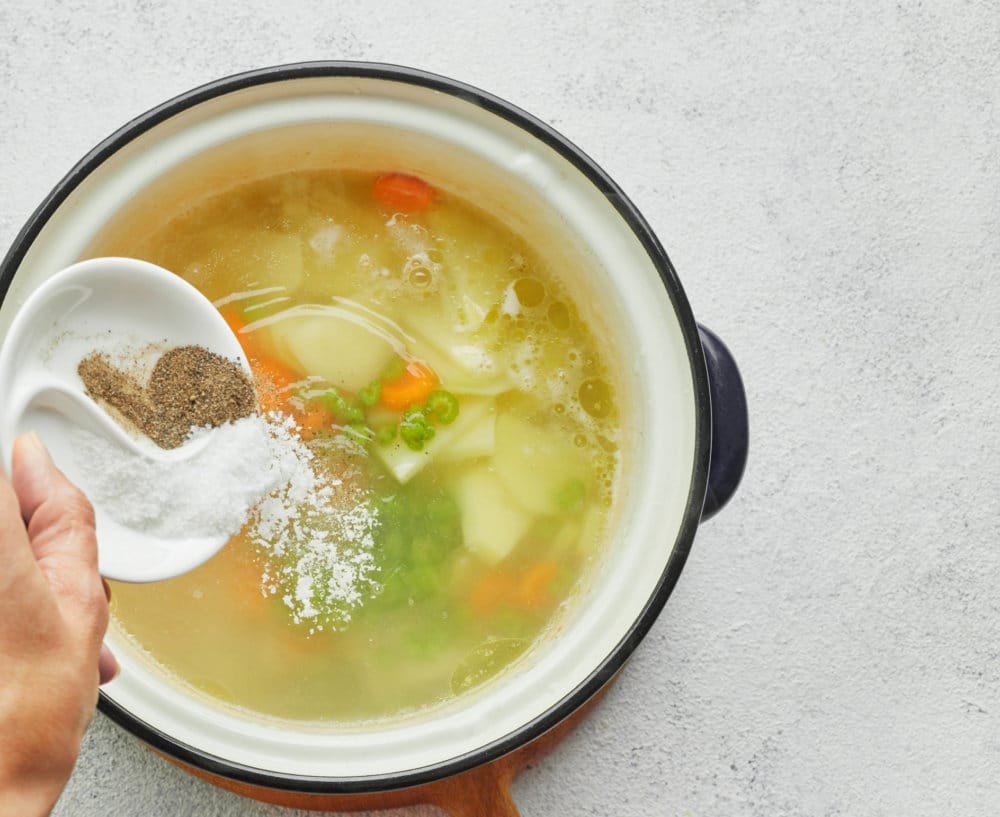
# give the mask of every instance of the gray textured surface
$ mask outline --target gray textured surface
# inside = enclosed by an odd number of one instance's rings
[[[514,792],[525,817],[548,815],[788,815],[987,815],[1000,804],[1000,624],[997,424],[1000,291],[1000,16],[993,2],[655,2],[445,3],[243,2],[239,4],[8,1],[0,6],[0,244],[5,248],[45,193],[86,150],[125,120],[194,85],[241,69],[301,59],[356,58],[411,64],[464,79],[514,101],[563,130],[609,170],[646,214],[677,265],[697,316],[727,339],[742,365],[751,404],[753,449],[743,488],[730,507],[702,530],[674,598],[605,702],[556,754],[518,780]],[[242,801],[182,774],[98,716],[57,815],[278,815],[292,812]]]

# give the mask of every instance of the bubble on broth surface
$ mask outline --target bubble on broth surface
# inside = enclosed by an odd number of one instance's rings
[[[403,277],[405,281],[415,288],[423,290],[430,290],[435,283],[441,266],[432,262],[427,253],[421,252],[408,257],[403,267]]]
[[[533,308],[538,306],[544,301],[546,292],[543,284],[538,280],[534,278],[521,278],[514,282],[513,287],[515,293],[520,304],[527,308]]]
[[[597,419],[606,418],[611,412],[611,389],[607,382],[601,379],[588,379],[581,384],[578,395],[580,404],[588,414]]]

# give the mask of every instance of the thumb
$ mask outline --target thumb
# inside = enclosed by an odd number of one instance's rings
[[[37,433],[31,432],[16,438],[13,449],[12,480],[19,501],[22,518],[27,526],[30,522],[31,518],[52,492],[52,473],[55,469],[54,463]]]
[[[30,432],[18,438],[14,444],[12,460],[12,482],[36,560],[49,579],[62,586],[71,585],[79,581],[86,584],[88,594],[97,578],[97,551],[93,509],[88,500],[56,467],[38,435]]]

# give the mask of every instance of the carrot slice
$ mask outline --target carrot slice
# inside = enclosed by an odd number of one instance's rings
[[[543,606],[550,598],[549,587],[558,575],[558,564],[553,561],[543,561],[534,565],[521,579],[518,589],[518,600],[522,606],[529,608],[537,608]]]
[[[278,397],[292,384],[301,379],[295,371],[276,359],[257,354],[247,354],[253,376],[258,386],[259,398],[263,400],[283,402],[285,397]]]
[[[227,309],[219,311],[223,318],[242,346],[244,338],[240,335],[245,323],[237,313],[231,310]]]
[[[313,438],[319,432],[332,426],[334,422],[332,414],[322,406],[313,405],[300,410],[292,406],[288,406],[284,409],[286,413],[291,413],[299,427],[299,434],[302,439],[307,441]]]
[[[430,207],[434,199],[434,189],[420,178],[400,173],[388,173],[378,177],[374,183],[373,192],[376,199],[382,204],[391,210],[409,213],[423,212]]]
[[[403,411],[412,405],[424,403],[428,396],[437,388],[439,381],[436,375],[428,365],[418,360],[413,359],[408,361],[402,375],[394,381],[384,382],[381,389],[380,402],[386,408],[397,411]]]
[[[517,584],[513,577],[507,572],[494,570],[486,573],[478,580],[472,588],[469,598],[471,606],[476,613],[483,615],[491,613],[502,604],[509,601],[515,594],[517,590]]]
[[[297,373],[273,358],[263,358],[258,357],[249,359],[257,388],[258,402],[259,409],[266,414],[275,411],[291,417],[299,428],[299,436],[304,440],[308,441],[321,431],[334,425],[334,417],[326,407],[316,403],[301,408],[290,400],[294,393],[290,386],[301,379]]]
[[[272,391],[283,389],[301,379],[297,372],[279,360],[263,352],[258,347],[251,333],[242,332],[245,324],[239,315],[229,309],[221,312],[227,324],[236,336],[248,360],[259,390],[263,386]]]

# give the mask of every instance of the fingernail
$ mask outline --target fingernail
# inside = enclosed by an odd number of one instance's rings
[[[51,464],[52,460],[47,448],[38,433],[34,431],[31,431],[21,435],[23,443],[30,453],[31,456],[37,458],[44,458],[47,464]]]
[[[34,486],[33,495],[41,496],[46,490],[50,483],[54,464],[48,451],[40,436],[33,431],[19,436],[15,443],[15,464],[14,471],[19,472],[21,484],[26,480]],[[15,484],[19,480],[15,476]]]

